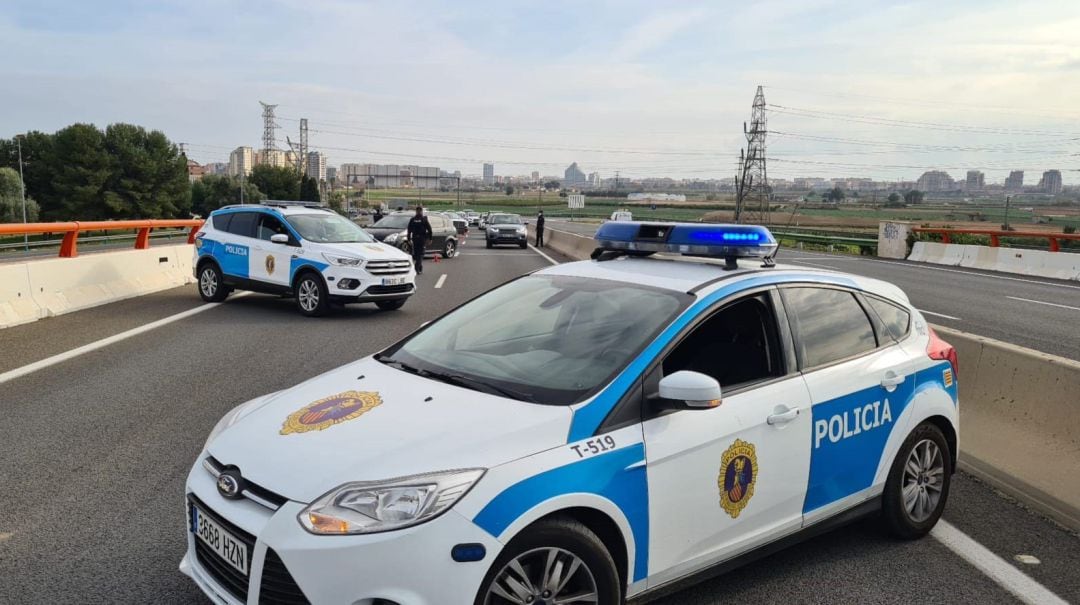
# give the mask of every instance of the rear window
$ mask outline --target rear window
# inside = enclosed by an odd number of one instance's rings
[[[873,310],[878,316],[882,323],[894,339],[901,340],[908,335],[910,327],[910,313],[896,305],[867,295],[866,299]]]
[[[248,237],[255,237],[255,227],[258,217],[258,213],[250,212],[240,212],[233,214],[228,226],[227,231],[231,234]]]
[[[212,223],[214,228],[219,231],[227,232],[229,224],[233,215],[231,214],[220,214],[212,216]]]
[[[872,350],[878,347],[873,326],[865,311],[851,292],[833,289],[808,287],[795,287],[781,289],[785,306],[794,324],[798,345],[805,367],[816,367]]]

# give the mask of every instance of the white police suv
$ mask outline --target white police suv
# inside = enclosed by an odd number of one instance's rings
[[[213,430],[187,480],[188,549],[180,568],[218,603],[483,604],[612,604],[662,588],[719,565],[726,568],[861,514],[877,514],[891,533],[909,539],[927,534],[943,512],[956,459],[958,410],[955,350],[937,337],[900,289],[883,282],[839,273],[774,266],[775,241],[766,229],[750,226],[608,222],[599,229],[594,260],[554,266],[522,277],[469,301],[387,349],[297,385],[244,403],[226,415]]]
[[[221,302],[234,288],[294,296],[299,310],[303,315],[316,316],[325,313],[330,304],[373,302],[384,310],[399,309],[415,289],[415,274],[410,257],[392,246],[381,244],[354,223],[332,211],[308,203],[267,201],[260,204],[227,206],[213,212],[196,235],[194,269],[201,297],[207,302]]]

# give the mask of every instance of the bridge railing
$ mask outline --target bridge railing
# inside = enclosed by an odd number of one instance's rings
[[[77,221],[67,222],[0,224],[0,236],[15,235],[64,234],[60,244],[59,257],[69,258],[78,256],[78,239],[80,233],[123,230],[136,232],[134,249],[146,249],[150,247],[150,234],[153,229],[182,228],[189,228],[187,243],[194,243],[195,235],[204,222],[202,219],[162,219],[154,220],[141,220],[111,221]]]
[[[990,247],[999,247],[1001,237],[1016,238],[1045,239],[1049,241],[1049,250],[1053,252],[1060,252],[1060,240],[1067,240],[1080,241],[1080,234],[1075,233],[1069,234],[1061,233],[1023,231],[1009,231],[990,229],[960,229],[933,227],[915,227],[911,230],[916,233],[924,233],[941,235],[943,243],[947,244],[951,243],[950,235],[972,235],[989,236]]]

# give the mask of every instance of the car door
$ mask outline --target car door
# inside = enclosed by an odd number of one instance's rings
[[[428,217],[432,228],[432,238],[427,247],[427,251],[438,251],[444,248],[447,237],[447,220],[441,216],[432,215]]]
[[[646,445],[650,528],[649,586],[657,585],[736,555],[800,527],[809,459],[810,426],[808,390],[796,367],[788,328],[776,290],[769,288],[724,303],[707,314],[683,336],[644,377],[645,417],[642,428]],[[715,408],[659,412],[656,394],[660,377],[682,370],[698,371],[718,379],[723,390],[721,404]]]
[[[291,242],[296,242],[295,238],[281,220],[266,212],[258,214],[255,235],[256,240],[252,245],[250,269],[250,275],[251,279],[268,284],[287,287],[289,283],[291,257],[298,247],[285,244],[272,242],[271,237],[276,234],[284,234],[289,236]]]
[[[233,280],[241,283],[245,280],[249,279],[253,239],[258,213],[247,211],[232,213],[226,227],[228,233],[221,245],[215,247],[215,257],[227,278],[237,278]]]
[[[884,329],[861,295],[848,289],[820,286],[794,286],[780,288],[792,328],[796,351],[813,403],[809,474],[804,512],[804,525],[810,525],[860,503],[880,493],[883,480],[877,482],[881,465],[892,463],[882,457],[889,443],[905,437],[908,431],[904,411],[913,393],[915,381],[915,362]]]

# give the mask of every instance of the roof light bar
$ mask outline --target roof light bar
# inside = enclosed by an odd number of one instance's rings
[[[777,242],[766,227],[755,225],[731,224],[612,222],[603,223],[595,234],[599,250],[606,251],[639,252],[665,252],[726,259],[730,267],[736,258],[760,258],[768,260],[775,254],[778,246]]]

